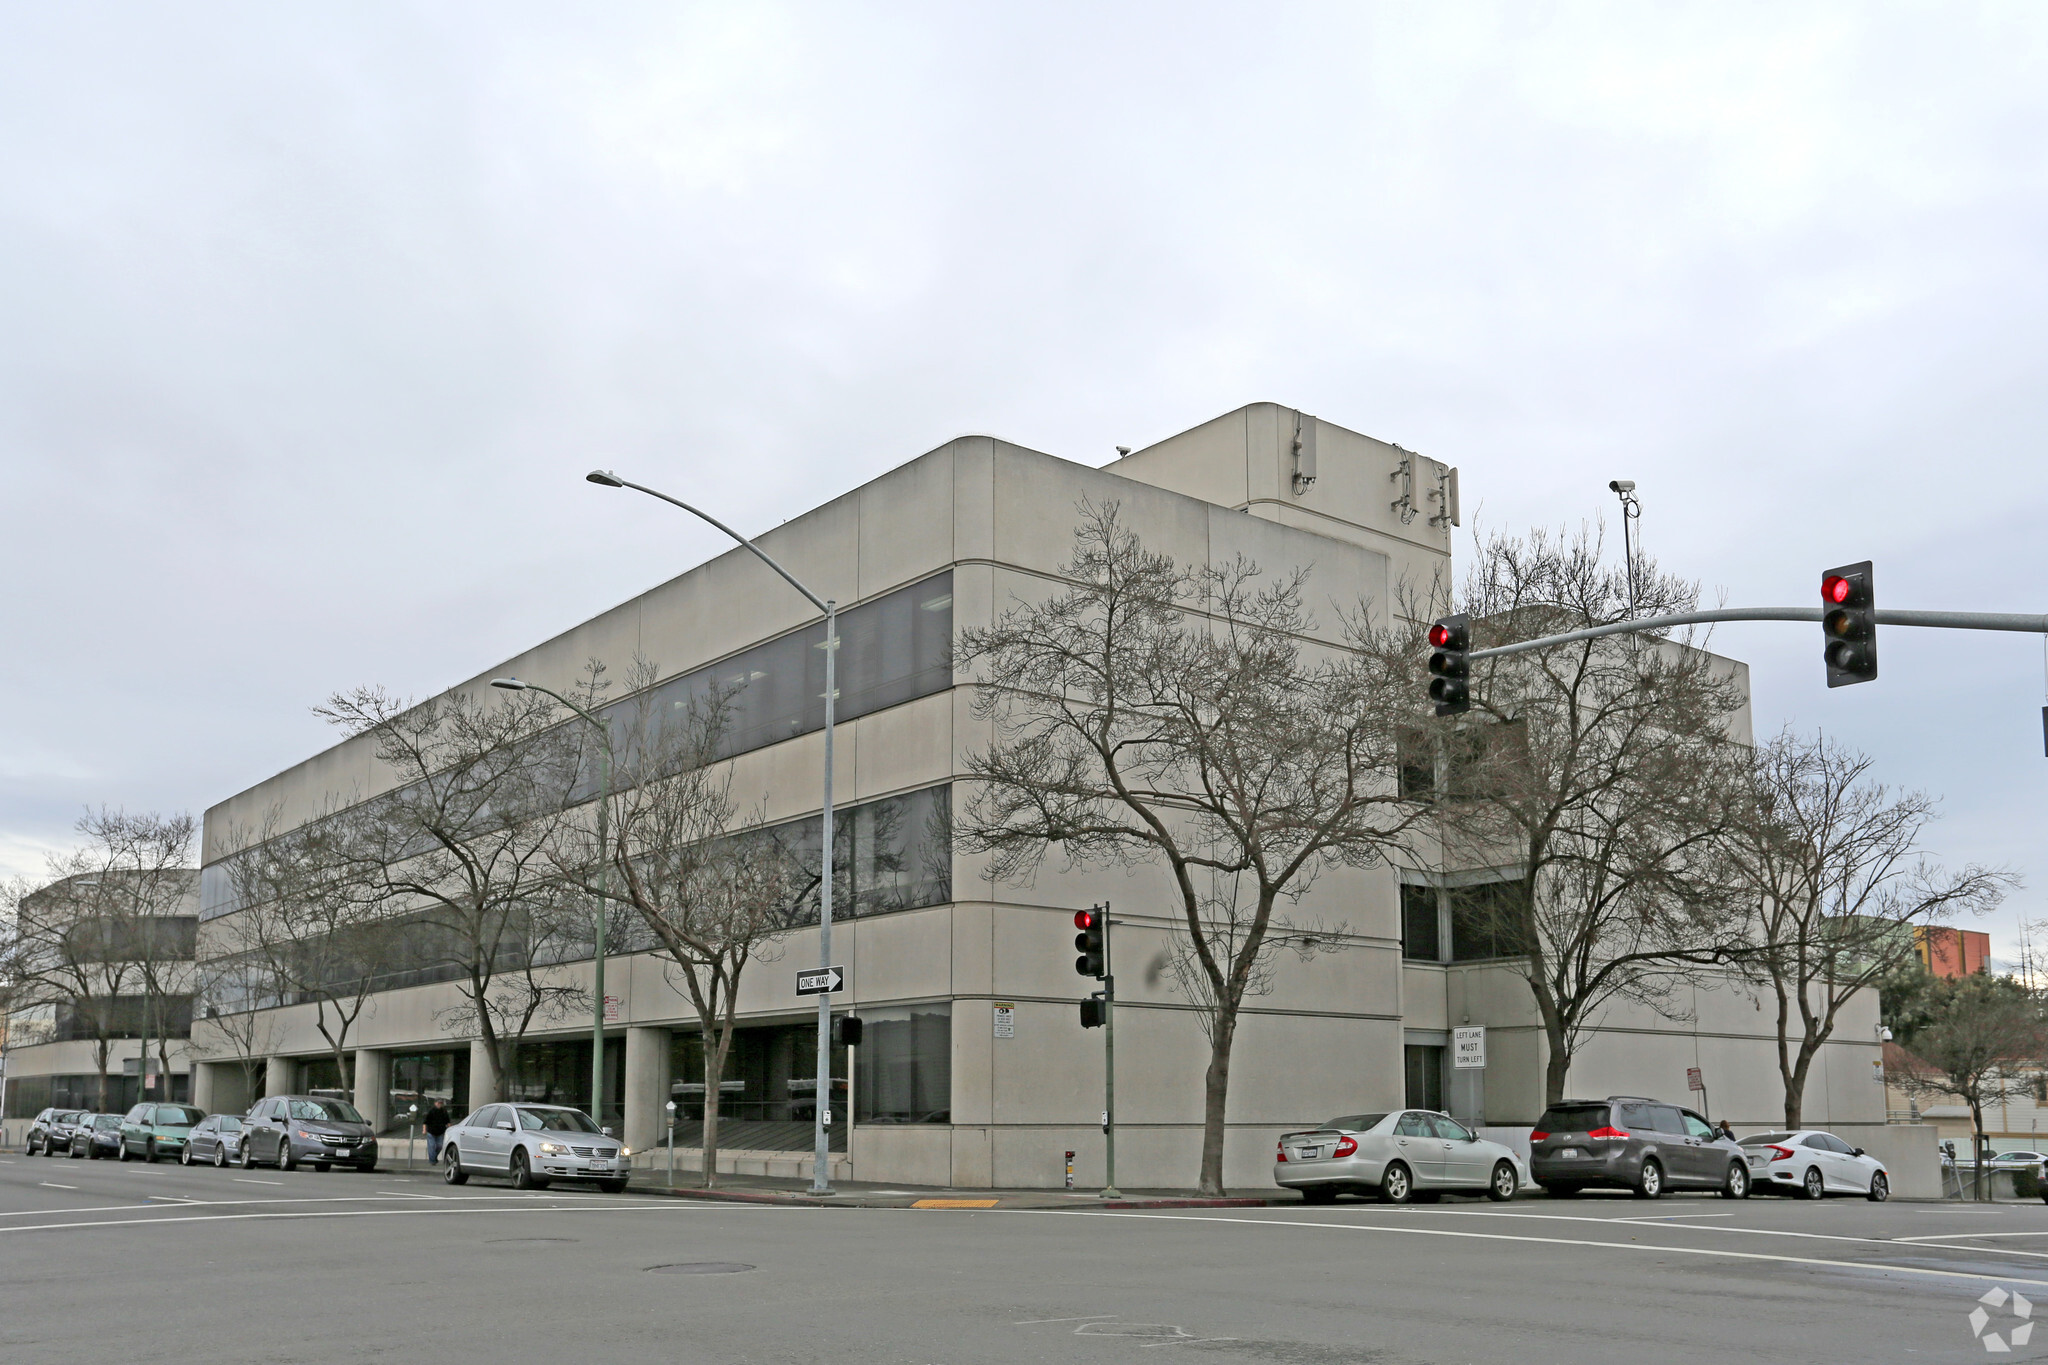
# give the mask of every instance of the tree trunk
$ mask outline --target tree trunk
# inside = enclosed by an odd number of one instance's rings
[[[1565,1085],[1573,1058],[1569,1049],[1554,1036],[1549,1036],[1545,1080],[1546,1107],[1555,1105],[1565,1100]]]
[[[1200,1193],[1218,1197],[1224,1193],[1223,1168],[1226,1107],[1231,1057],[1238,1009],[1218,1010],[1209,1063],[1205,1075],[1204,1098],[1204,1125],[1199,1184]]]
[[[713,1188],[716,1183],[722,1076],[725,1048],[722,1040],[719,1045],[704,1047],[704,1127],[701,1143],[704,1188]],[[707,1034],[707,1043],[712,1035]]]
[[[1781,1071],[1784,1082],[1784,1122],[1788,1131],[1802,1128],[1803,1100],[1804,1089],[1810,1077],[1811,1065],[1819,1044],[1807,1039],[1802,1042],[1796,1059],[1788,1070],[1784,1067],[1783,1046],[1781,1041]]]
[[[1979,1100],[1972,1098],[1970,1104],[1973,1126],[1973,1163],[1975,1191],[1974,1198],[1981,1202],[1988,1202],[1990,1197],[1984,1156],[1985,1150],[1984,1127],[1982,1108]]]

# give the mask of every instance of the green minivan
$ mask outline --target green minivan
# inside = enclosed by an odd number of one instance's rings
[[[205,1111],[188,1105],[145,1103],[133,1107],[121,1120],[119,1155],[121,1162],[137,1158],[154,1163],[160,1156],[175,1157],[183,1150],[191,1127],[206,1117]]]

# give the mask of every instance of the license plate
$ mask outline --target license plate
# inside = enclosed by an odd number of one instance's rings
[[[1296,1159],[1305,1161],[1319,1159],[1319,1148],[1301,1148],[1296,1151]]]
[[[1559,1154],[1561,1158],[1576,1158],[1580,1156],[1580,1149],[1572,1148],[1567,1148],[1562,1150]]]

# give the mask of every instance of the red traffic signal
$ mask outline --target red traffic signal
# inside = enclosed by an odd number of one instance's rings
[[[1088,910],[1074,912],[1074,924],[1082,931],[1075,936],[1074,945],[1078,955],[1075,967],[1077,974],[1100,979],[1107,973],[1106,917],[1099,906]]]
[[[1097,922],[1096,912],[1092,910],[1075,911],[1074,922],[1076,929],[1087,930],[1095,927]]]
[[[1427,639],[1432,648],[1427,667],[1430,677],[1428,696],[1438,717],[1463,713],[1470,708],[1468,653],[1470,649],[1469,615],[1459,614],[1437,620],[1428,630]]]
[[[1827,685],[1832,688],[1873,680],[1877,677],[1876,630],[1872,562],[1865,561],[1829,570],[1822,578],[1824,653]]]
[[[1450,643],[1455,636],[1448,622],[1438,621],[1430,629],[1428,633],[1428,642],[1432,648],[1442,648]]]

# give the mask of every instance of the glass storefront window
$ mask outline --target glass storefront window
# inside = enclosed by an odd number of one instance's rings
[[[951,1041],[950,1036],[950,1002],[860,1011],[865,1024],[863,1045],[856,1060],[856,1124],[950,1124]]]
[[[562,1105],[581,1109],[605,1125],[617,1126],[623,1109],[624,1037],[605,1038],[605,1101],[602,1113],[591,1105],[591,1045],[588,1038],[519,1044],[503,1096],[510,1101]]]
[[[418,1116],[424,1116],[438,1099],[444,1103],[452,1121],[458,1120],[468,1113],[469,1079],[469,1053],[466,1049],[392,1055],[387,1108],[391,1130],[402,1129],[421,1120],[411,1112],[416,1104]]]

